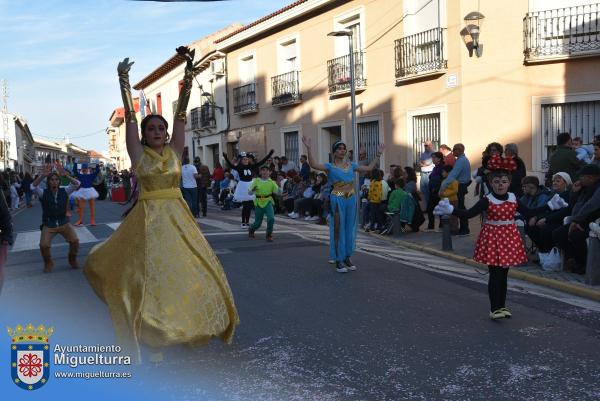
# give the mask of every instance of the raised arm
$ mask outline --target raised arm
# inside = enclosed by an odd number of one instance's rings
[[[358,166],[357,169],[360,172],[371,172],[375,167],[378,164],[380,156],[381,156],[385,148],[384,144],[379,144],[378,149],[376,156],[371,162],[369,165],[365,166]]]
[[[327,169],[324,164],[318,163],[316,162],[313,156],[311,146],[311,139],[304,136],[303,135],[302,140],[303,144],[307,147],[307,152],[308,162],[311,168],[314,169],[322,171],[326,171]]]
[[[195,49],[190,49],[184,46],[180,46],[176,50],[180,57],[186,59],[186,64],[184,72],[183,83],[178,98],[176,110],[174,110],[174,118],[172,136],[170,145],[177,155],[181,158],[185,145],[185,129],[188,103],[191,94],[193,79],[199,72],[199,62],[194,63]]]
[[[52,167],[49,165],[45,165],[44,168],[43,172],[39,174],[37,178],[32,182],[31,186],[32,190],[34,187],[38,187],[42,180],[46,178],[50,173],[52,171]]]
[[[229,160],[227,155],[224,151],[222,154],[226,163],[230,169],[235,169],[236,167],[236,166],[232,164],[230,160]]]
[[[274,153],[274,149],[271,149],[267,155],[262,159],[256,163],[255,164],[256,168],[260,168],[273,154]]]
[[[119,82],[125,111],[126,131],[126,146],[132,165],[136,166],[144,150],[139,137],[138,125],[131,90],[131,86],[129,80],[129,71],[134,62],[129,62],[129,58],[125,58],[122,62],[119,63],[117,69],[119,78]]]

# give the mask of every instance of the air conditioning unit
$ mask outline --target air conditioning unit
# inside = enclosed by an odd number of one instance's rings
[[[215,60],[211,62],[211,73],[214,75],[224,75],[225,73],[225,67],[224,60]]]

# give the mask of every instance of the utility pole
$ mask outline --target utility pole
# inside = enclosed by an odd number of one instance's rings
[[[2,108],[3,130],[2,157],[3,161],[3,167],[5,171],[8,166],[10,161],[9,156],[10,143],[9,142],[9,133],[8,110],[7,106],[8,96],[8,83],[6,79],[2,79]]]

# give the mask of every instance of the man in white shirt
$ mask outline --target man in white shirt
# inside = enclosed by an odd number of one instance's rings
[[[196,179],[200,177],[195,166],[190,161],[188,155],[184,155],[181,175],[182,179],[182,194],[190,210],[194,217],[198,217],[198,195]]]
[[[287,173],[292,170],[296,170],[296,167],[294,162],[289,160],[288,159],[286,156],[282,156],[281,159],[281,171]]]

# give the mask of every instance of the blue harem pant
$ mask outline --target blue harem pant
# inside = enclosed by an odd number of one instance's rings
[[[357,229],[356,224],[356,217],[357,209],[356,194],[348,198],[330,195],[330,219],[329,223],[330,233],[330,259],[339,262],[343,262],[346,258],[351,256],[355,248],[356,233]],[[339,234],[337,240],[335,237],[335,217],[337,213],[339,216]]]

